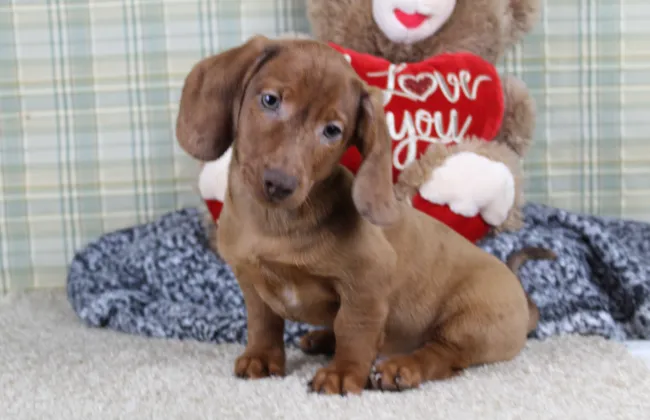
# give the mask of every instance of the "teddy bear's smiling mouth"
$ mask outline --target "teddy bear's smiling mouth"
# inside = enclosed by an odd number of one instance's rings
[[[401,24],[408,29],[414,29],[418,27],[423,23],[431,17],[417,12],[413,13],[406,13],[399,9],[395,9],[394,13],[396,17]]]

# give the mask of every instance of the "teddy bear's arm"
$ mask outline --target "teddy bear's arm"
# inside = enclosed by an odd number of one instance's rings
[[[511,149],[503,144],[472,138],[451,147],[433,143],[422,157],[408,166],[402,173],[396,185],[396,191],[400,199],[409,199],[416,194],[435,204],[448,205],[453,212],[469,218],[478,214],[496,231],[516,230],[522,226],[521,207],[523,203],[522,178],[519,156]]]
[[[503,143],[509,147],[521,157],[525,155],[531,143],[535,125],[535,104],[525,84],[516,77],[510,75],[503,78],[503,86],[505,111],[501,128],[495,139],[496,142]]]
[[[509,11],[506,15],[507,22],[503,29],[506,29],[504,36],[509,46],[521,40],[523,36],[531,31],[538,20],[541,12],[541,0],[508,0]]]

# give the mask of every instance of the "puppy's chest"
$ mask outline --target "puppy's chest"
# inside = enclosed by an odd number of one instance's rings
[[[317,325],[327,326],[331,325],[338,309],[338,297],[331,285],[327,280],[295,267],[289,267],[271,263],[260,263],[259,268],[262,275],[260,281],[254,285],[259,295],[273,311],[285,319]]]

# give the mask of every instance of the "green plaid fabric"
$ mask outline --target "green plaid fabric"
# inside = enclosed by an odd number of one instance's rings
[[[272,35],[290,31],[310,32],[303,0],[0,0],[0,288],[3,292],[25,288],[63,286],[68,265],[75,251],[103,233],[149,220],[183,206],[200,204],[196,188],[197,166],[177,147],[173,131],[181,83],[192,65],[202,57],[235,45],[256,33]],[[650,54],[650,4],[644,0],[545,0],[542,20],[522,45],[514,49],[502,63],[502,70],[519,75],[529,86],[538,104],[538,122],[534,146],[525,163],[528,199],[573,210],[650,220]]]
[[[506,58],[504,69],[520,76],[532,91],[538,107],[535,143],[525,162],[528,200],[578,211],[650,221],[650,95],[650,3],[644,0],[545,0],[543,16],[535,31]]]

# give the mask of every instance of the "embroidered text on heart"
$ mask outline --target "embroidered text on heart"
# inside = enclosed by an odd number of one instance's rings
[[[393,152],[393,165],[398,169],[403,169],[417,157],[418,147],[418,142],[434,143],[438,142],[443,144],[460,143],[467,133],[471,125],[472,115],[467,116],[460,125],[458,109],[451,108],[445,122],[445,115],[440,111],[433,111],[425,109],[419,109],[413,113],[407,110],[402,111],[401,126],[393,111],[386,111],[387,124],[392,140],[397,143]],[[383,89],[384,93],[384,107],[388,105],[394,96],[399,96],[412,101],[425,102],[432,95],[439,91],[444,97],[448,103],[455,104],[464,99],[475,102],[480,84],[491,79],[488,75],[481,74],[474,78],[469,71],[462,69],[457,72],[450,72],[445,75],[438,71],[415,74],[399,74],[406,68],[406,64],[389,64],[387,71],[367,73],[367,77],[372,78],[386,77],[386,85]]]

